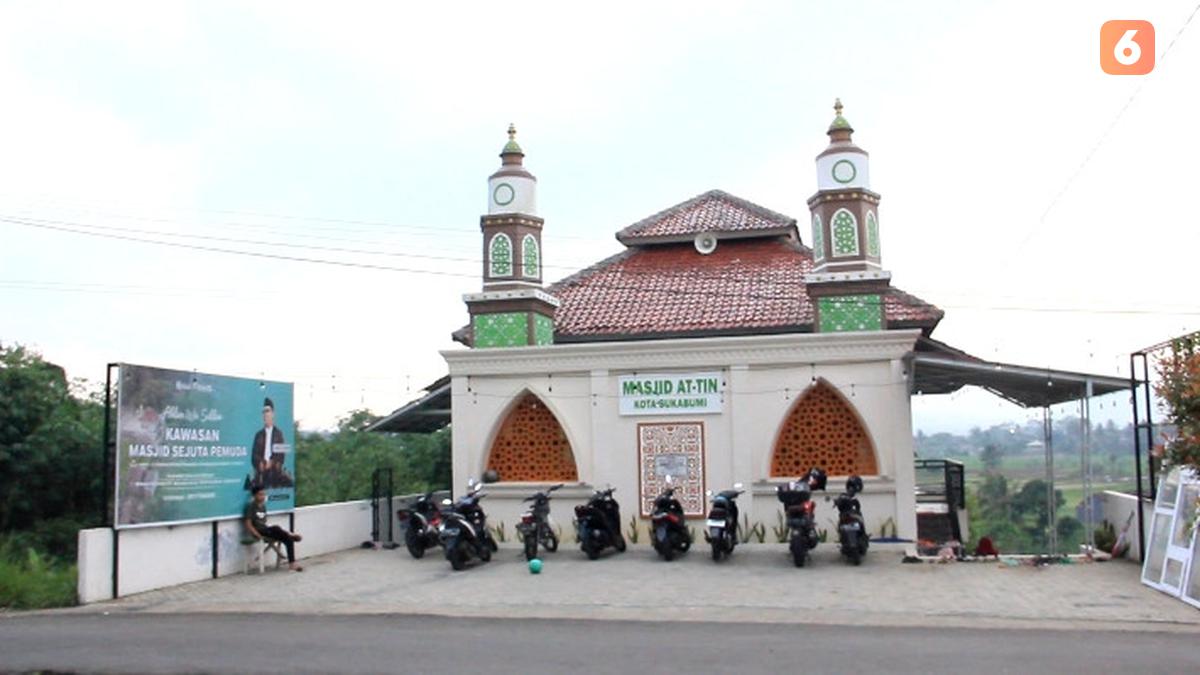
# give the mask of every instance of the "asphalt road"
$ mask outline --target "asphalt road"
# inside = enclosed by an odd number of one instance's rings
[[[11,615],[0,615],[0,671],[163,673],[428,673],[451,672],[524,673],[612,673],[889,672],[951,673],[1196,672],[1199,660],[1194,633],[946,628],[897,628],[690,622],[657,623],[620,621],[463,619],[404,615],[336,616],[288,615]]]

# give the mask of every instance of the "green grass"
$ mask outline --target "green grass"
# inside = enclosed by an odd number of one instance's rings
[[[77,571],[75,564],[65,564],[43,555],[31,548],[20,551],[11,542],[0,540],[0,608],[17,609],[36,609],[75,605],[76,601],[76,583]]]

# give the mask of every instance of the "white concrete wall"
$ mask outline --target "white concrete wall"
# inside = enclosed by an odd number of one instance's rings
[[[204,523],[127,529],[115,533],[106,527],[79,531],[78,593],[80,604],[112,599],[112,568],[114,535],[118,546],[118,594],[122,596],[212,578],[212,523]],[[295,510],[295,531],[303,534],[303,540],[295,545],[298,559],[356,547],[371,537],[371,509],[369,499],[349,502],[302,507]],[[218,571],[221,576],[241,572],[246,549],[240,544],[244,529],[240,518],[218,521],[217,534]],[[270,524],[288,528],[288,514],[273,514],[267,518]]]
[[[1102,507],[1101,512],[1096,514],[1096,520],[1097,526],[1105,520],[1111,523],[1119,536],[1131,514],[1135,514],[1137,509],[1137,496],[1129,494],[1105,490],[1102,494]],[[1134,561],[1141,562],[1138,525],[1136,515],[1134,515],[1129,527],[1127,535],[1130,545],[1127,557]],[[1148,498],[1143,500],[1142,507],[1145,528],[1148,535],[1150,530],[1154,513],[1153,503]]]
[[[572,491],[559,492],[552,510],[560,524],[569,525],[572,505],[586,499],[592,487],[615,486],[625,522],[639,511],[637,424],[645,422],[704,422],[705,489],[722,490],[739,481],[752,489],[740,499],[742,511],[755,521],[773,524],[779,507],[773,487],[784,480],[768,478],[775,439],[795,403],[817,377],[835,388],[858,414],[876,449],[880,476],[866,479],[868,488],[862,502],[873,533],[889,518],[896,523],[899,537],[913,539],[916,534],[912,430],[907,375],[902,358],[916,341],[917,331],[891,331],[874,333],[810,334],[581,344],[528,348],[444,351],[452,379],[454,493],[461,493],[468,479],[482,475],[492,442],[505,417],[523,391],[535,393],[555,415],[572,445],[580,481]],[[618,377],[633,373],[694,372],[720,371],[726,383],[721,414],[619,416]],[[520,500],[544,484],[490,484],[485,508],[493,525],[503,521],[509,529],[525,508]],[[831,477],[830,489],[836,494],[845,478]]]

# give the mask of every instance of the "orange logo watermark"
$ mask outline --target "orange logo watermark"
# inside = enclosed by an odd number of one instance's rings
[[[1150,22],[1141,20],[1113,20],[1103,23],[1100,32],[1100,64],[1103,72],[1114,75],[1145,75],[1153,70],[1155,63],[1155,40],[1154,27]]]

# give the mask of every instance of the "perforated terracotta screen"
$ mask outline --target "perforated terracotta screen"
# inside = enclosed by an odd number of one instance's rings
[[[508,415],[494,441],[488,457],[487,468],[497,472],[501,482],[532,481],[577,481],[577,471],[571,446],[561,426],[550,410],[534,394],[526,394]]]
[[[828,384],[819,381],[804,394],[792,408],[776,442],[771,469],[771,477],[791,477],[804,475],[813,466],[822,468],[829,475],[877,475],[878,469],[875,454],[870,440],[855,414],[837,392]]]

